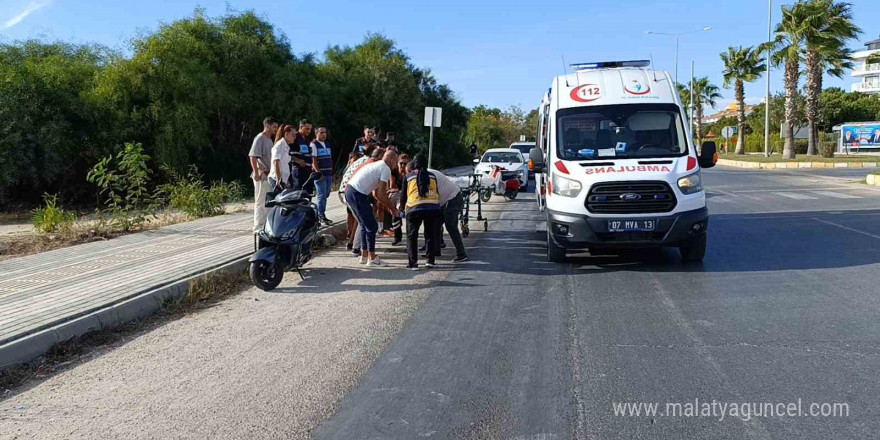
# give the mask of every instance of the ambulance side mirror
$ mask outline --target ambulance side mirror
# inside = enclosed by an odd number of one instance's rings
[[[703,143],[700,153],[699,160],[699,164],[701,168],[710,168],[715,166],[717,159],[717,148],[715,142],[708,141]]]
[[[539,147],[535,147],[530,149],[529,155],[529,159],[533,172],[538,173],[543,173],[545,168],[544,157],[543,152]]]

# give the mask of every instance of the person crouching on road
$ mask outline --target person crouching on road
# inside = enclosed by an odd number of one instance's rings
[[[272,148],[272,168],[269,175],[269,181],[270,185],[276,192],[290,187],[290,174],[291,176],[290,163],[291,159],[290,152],[290,146],[295,140],[295,132],[292,126],[288,125],[280,126],[275,137],[275,144]]]
[[[395,206],[399,206],[401,196],[405,188],[406,167],[410,160],[410,156],[405,153],[399,155],[398,166],[392,173],[392,180],[393,184],[388,197],[391,199]],[[402,218],[398,217],[392,217],[391,229],[393,229],[394,235],[392,246],[396,246],[402,242],[403,235]]]
[[[378,224],[373,213],[369,195],[373,192],[381,203],[389,208],[393,216],[399,216],[399,212],[391,203],[387,196],[388,186],[391,175],[391,167],[397,163],[398,155],[394,152],[386,152],[381,160],[364,166],[354,174],[348,182],[346,190],[346,199],[359,223],[359,229],[363,231],[361,235],[361,253],[359,263],[374,267],[381,267],[387,265],[376,256],[375,247]]]
[[[249,154],[249,159],[252,170],[252,177],[254,184],[254,221],[253,232],[257,233],[263,228],[269,211],[265,206],[266,200],[266,196],[271,190],[268,179],[271,170],[272,158],[273,139],[278,128],[278,123],[271,117],[266,117],[263,122],[264,130],[254,138]]]
[[[438,190],[442,212],[442,223],[450,237],[456,250],[456,256],[452,261],[457,263],[468,261],[468,257],[464,245],[459,228],[459,218],[464,202],[460,187],[448,177],[441,172],[433,169],[428,170],[436,177],[438,184]],[[440,234],[440,239],[442,244],[442,228]]]
[[[434,267],[435,257],[440,255],[439,240],[440,228],[442,224],[442,218],[437,180],[436,176],[429,171],[422,155],[418,153],[407,166],[405,189],[402,191],[400,205],[405,211],[407,222],[407,247],[408,261],[407,270],[418,270],[418,239],[420,226],[425,223],[427,249],[427,260],[425,267]]]
[[[316,131],[316,138],[311,144],[312,168],[322,176],[315,183],[318,198],[317,205],[319,219],[323,224],[328,225],[333,224],[326,216],[326,210],[327,200],[331,191],[333,176],[333,168],[332,153],[330,147],[326,144],[327,130],[325,127],[318,127]]]

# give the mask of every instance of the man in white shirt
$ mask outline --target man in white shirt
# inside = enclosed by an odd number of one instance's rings
[[[271,152],[273,145],[273,138],[278,128],[277,122],[272,117],[266,117],[263,122],[264,130],[254,138],[249,154],[249,159],[252,170],[252,177],[254,184],[254,223],[253,230],[255,233],[262,229],[268,214],[268,210],[265,206],[266,195],[270,190],[267,179],[271,169]]]
[[[443,222],[446,230],[456,249],[456,257],[452,260],[455,262],[461,262],[468,261],[468,258],[459,229],[459,217],[464,202],[461,193],[460,187],[448,177],[438,170],[428,169],[436,178],[438,187],[439,201],[443,215]]]
[[[391,175],[391,166],[396,166],[398,157],[397,153],[388,150],[381,161],[365,165],[351,177],[347,184],[345,195],[346,201],[357,219],[363,232],[360,240],[361,250],[360,263],[373,267],[379,267],[387,265],[376,256],[375,245],[378,226],[369,197],[371,193],[375,195],[376,199],[385,206],[389,207],[389,211],[395,217],[399,216],[399,212],[388,197],[388,185]]]

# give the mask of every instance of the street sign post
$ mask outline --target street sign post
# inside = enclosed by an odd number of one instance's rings
[[[428,167],[431,169],[433,148],[433,137],[434,127],[441,127],[442,108],[436,107],[426,107],[425,112],[424,125],[430,127],[429,144],[429,148]]]
[[[738,133],[738,126],[727,126],[722,129],[722,135],[725,139],[725,152],[729,154],[729,147],[730,139],[736,137]]]

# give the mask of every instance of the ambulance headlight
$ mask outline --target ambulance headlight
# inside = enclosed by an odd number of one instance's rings
[[[702,183],[701,175],[699,171],[697,172],[681,178],[678,181],[678,186],[683,194],[693,194],[699,192],[703,190]]]
[[[568,197],[576,197],[582,189],[582,186],[580,182],[562,177],[555,173],[552,174],[552,193],[558,195]]]

